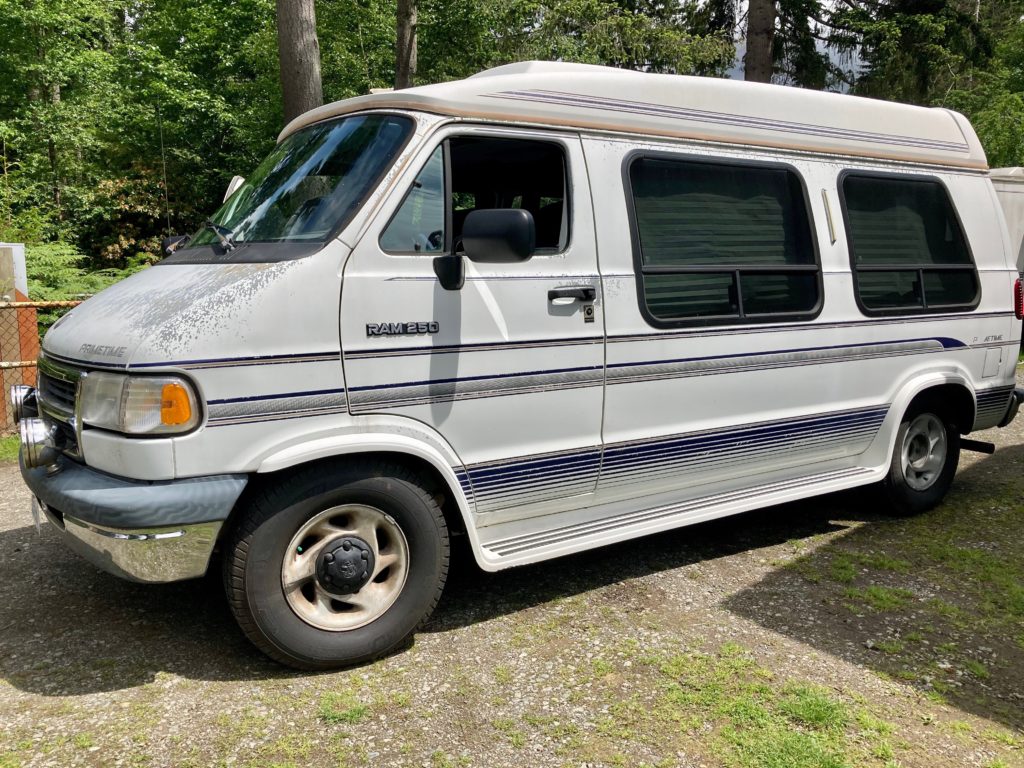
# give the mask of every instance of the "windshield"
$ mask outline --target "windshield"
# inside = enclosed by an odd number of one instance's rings
[[[326,241],[331,234],[346,223],[394,160],[411,132],[412,120],[401,116],[369,114],[353,116],[311,125],[291,135],[279,144],[244,183],[191,239],[187,247],[224,244],[218,232],[235,245],[262,242],[315,243]]]

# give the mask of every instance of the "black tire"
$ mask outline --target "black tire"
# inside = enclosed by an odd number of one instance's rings
[[[242,630],[261,651],[278,662],[303,670],[324,670],[363,663],[386,655],[403,645],[430,616],[442,593],[449,565],[449,541],[446,523],[437,502],[425,491],[417,475],[404,466],[365,461],[312,465],[256,492],[241,511],[224,553],[224,584],[229,605]],[[282,585],[282,565],[285,552],[297,531],[323,511],[342,504],[366,505],[384,511],[399,527],[408,545],[408,575],[394,603],[368,625],[342,631],[326,631],[305,621],[290,607]]]
[[[912,404],[905,414],[898,430],[887,477],[881,482],[879,488],[883,504],[883,511],[892,516],[907,517],[918,515],[934,508],[944,499],[952,484],[959,461],[960,449],[960,434],[956,425],[952,423],[935,402],[924,401]],[[920,425],[933,418],[944,430],[945,447],[941,467],[930,480],[926,474],[918,475],[911,470],[913,476],[908,479],[904,466],[904,449],[913,447],[906,444],[913,428],[915,434],[910,436],[911,443],[920,433]]]

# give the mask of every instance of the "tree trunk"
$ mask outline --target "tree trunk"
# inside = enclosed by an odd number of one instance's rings
[[[395,90],[411,87],[416,74],[417,62],[417,0],[397,0],[396,25],[397,38],[396,53],[396,65]]]
[[[321,105],[323,101],[320,62],[320,52],[316,28],[314,0],[276,0],[280,70],[284,109],[284,118],[286,123],[305,112]]]
[[[55,138],[52,133],[48,139],[48,157],[50,162],[52,177],[52,193],[54,202],[57,212],[58,220],[63,220],[61,205],[61,181],[59,171],[58,151]],[[61,100],[61,91],[59,83],[53,83],[50,87],[50,103],[55,106],[59,104]]]
[[[744,80],[756,82],[770,82],[773,70],[773,43],[777,10],[774,0],[750,0],[749,4],[746,40],[746,52],[744,62]]]

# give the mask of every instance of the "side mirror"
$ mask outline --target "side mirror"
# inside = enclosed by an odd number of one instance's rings
[[[228,185],[223,200],[225,203],[237,189],[245,182],[245,178],[235,174]]]
[[[186,244],[191,237],[188,235],[179,235],[164,238],[161,242],[161,250],[164,255],[171,255],[176,250]]]
[[[519,262],[529,259],[535,248],[536,238],[534,218],[529,211],[520,209],[485,209],[472,211],[465,219],[462,232],[462,241],[466,256],[474,261],[485,263],[510,263]]]

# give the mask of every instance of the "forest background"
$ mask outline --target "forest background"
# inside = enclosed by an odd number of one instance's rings
[[[670,73],[741,77],[961,110],[973,121],[992,167],[1024,164],[1024,0],[397,0],[193,0],[0,0],[0,242],[27,242],[32,298],[61,299],[89,293],[159,260],[162,236],[193,231],[217,206],[232,175],[247,175],[270,149],[285,121],[278,37],[278,9],[307,6],[314,55],[317,41],[324,102],[360,95],[373,88],[430,83],[464,77],[491,66],[527,59],[575,61]],[[409,31],[416,54],[409,62]]]

